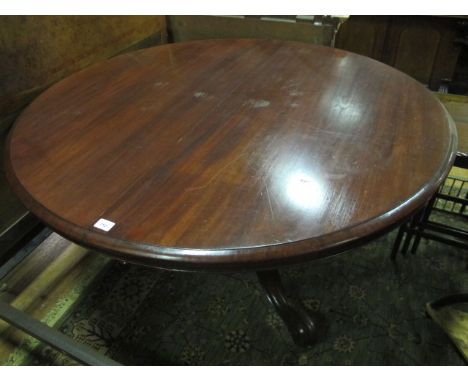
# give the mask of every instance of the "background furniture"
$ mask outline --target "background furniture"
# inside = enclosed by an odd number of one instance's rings
[[[450,179],[445,181],[440,187],[438,191],[429,202],[408,221],[402,224],[397,235],[391,255],[392,259],[395,259],[400,249],[403,254],[407,252],[412,240],[411,252],[415,253],[422,238],[434,240],[459,247],[463,249],[468,249],[468,231],[460,227],[455,223],[452,225],[431,220],[431,216],[435,209],[457,215],[462,219],[468,219],[467,207],[468,205],[468,188],[465,181]],[[468,169],[468,157],[464,154],[458,153],[454,162],[454,167]]]
[[[464,294],[452,295],[444,297],[435,301],[431,302],[426,305],[426,313],[440,326],[453,342],[463,359],[468,363],[468,313],[466,310],[466,306],[468,303],[468,294]],[[465,305],[465,309],[460,309],[463,304]]]
[[[442,87],[446,91],[452,88],[462,94],[468,91],[466,79],[466,52],[467,19],[463,17],[415,16],[351,16],[341,27],[336,38],[336,47],[371,57],[394,67],[406,73],[426,85],[432,90],[438,90]],[[459,60],[461,54],[463,60]]]

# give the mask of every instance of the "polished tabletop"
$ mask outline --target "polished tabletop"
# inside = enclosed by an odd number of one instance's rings
[[[400,222],[430,198],[448,171],[455,154],[456,136],[452,119],[433,94],[416,81],[393,68],[363,56],[321,46],[269,40],[212,40],[165,45],[121,55],[83,70],[55,84],[33,101],[17,120],[9,138],[6,163],[9,182],[26,206],[49,226],[71,240],[131,262],[178,269],[260,268],[333,254]]]

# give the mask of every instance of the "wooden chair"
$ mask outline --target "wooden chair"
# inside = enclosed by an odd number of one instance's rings
[[[407,221],[401,225],[394,244],[391,255],[392,260],[395,260],[397,255],[401,247],[401,253],[406,254],[412,241],[411,252],[415,253],[419,245],[421,238],[437,241],[464,249],[468,249],[468,231],[458,227],[444,223],[436,222],[430,219],[431,215],[435,209],[441,210],[445,212],[455,214],[462,218],[468,219],[468,215],[466,214],[468,202],[468,194],[467,189],[463,186],[468,185],[468,181],[458,179],[459,185],[454,189],[455,180],[445,182],[430,201]],[[460,153],[458,153],[454,163],[454,167],[468,169],[468,155]],[[447,204],[451,207],[449,211]]]
[[[392,260],[395,260],[398,252],[406,253],[411,245],[411,252],[415,253],[419,245],[421,238],[425,238],[468,250],[468,231],[445,223],[441,223],[431,220],[431,216],[434,210],[437,210],[459,215],[461,219],[468,218],[466,211],[468,200],[468,194],[464,180],[458,179],[459,185],[454,190],[455,180],[448,178],[429,202],[400,227],[391,254]],[[466,363],[468,364],[468,308],[468,292],[447,296],[426,304],[426,313],[449,337]],[[468,169],[468,158],[466,154],[458,153],[454,163],[454,167]]]
[[[426,312],[429,317],[442,328],[442,329],[449,337],[454,344],[466,363],[468,364],[468,309],[461,309],[463,304],[468,305],[468,293],[463,294],[459,294],[447,296],[435,301],[426,304]]]

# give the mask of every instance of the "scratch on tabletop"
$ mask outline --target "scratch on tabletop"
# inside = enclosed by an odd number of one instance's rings
[[[220,169],[209,179],[207,183],[201,186],[188,188],[184,191],[194,191],[206,188],[224,171],[233,164],[239,160],[239,159],[247,154],[246,152],[243,152],[234,159],[228,163]]]
[[[273,209],[273,206],[271,201],[269,189],[267,183],[264,181],[263,180],[265,187],[267,196],[270,210],[272,219],[276,221],[275,216]]]

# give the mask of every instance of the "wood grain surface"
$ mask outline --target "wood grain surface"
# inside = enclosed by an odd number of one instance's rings
[[[177,269],[221,269],[266,268],[289,262],[308,260],[340,252],[397,224],[429,199],[451,167],[456,146],[456,134],[452,119],[437,99],[418,82],[390,67],[363,56],[320,46],[270,40],[210,40],[166,45],[122,55],[80,71],[46,90],[22,113],[11,132],[6,154],[8,177],[14,189],[26,206],[55,230],[74,241],[131,262]],[[116,223],[108,232],[92,227],[101,217]]]

